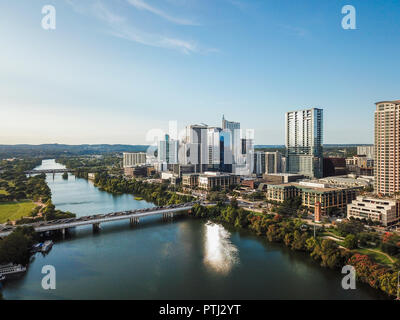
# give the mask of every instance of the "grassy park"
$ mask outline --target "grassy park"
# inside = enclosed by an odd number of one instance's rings
[[[28,216],[29,216],[32,211],[36,206],[32,201],[23,201],[21,202],[11,202],[1,203],[0,206],[0,223],[5,223],[9,220],[12,221],[17,220],[23,217]]]
[[[367,255],[377,262],[378,263],[385,265],[390,266],[395,262],[395,259],[389,256],[389,255],[382,252],[378,249],[360,248],[359,248],[355,251],[361,254]]]

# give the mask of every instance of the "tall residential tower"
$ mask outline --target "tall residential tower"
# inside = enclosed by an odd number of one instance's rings
[[[314,178],[321,178],[323,174],[323,153],[322,149],[323,139],[323,110],[318,108],[314,108],[304,110],[289,112],[286,113],[286,141],[287,163],[287,172],[301,174],[307,177]]]
[[[386,195],[393,194],[400,191],[400,107],[400,100],[395,101],[384,101],[376,103],[375,120],[375,151],[375,166],[374,170],[375,180],[375,193]]]

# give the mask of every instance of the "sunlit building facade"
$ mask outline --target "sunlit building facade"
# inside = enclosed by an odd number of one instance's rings
[[[374,165],[375,187],[375,192],[379,194],[386,195],[394,194],[400,191],[400,100],[395,101],[384,101],[376,103],[375,120],[375,161]]]

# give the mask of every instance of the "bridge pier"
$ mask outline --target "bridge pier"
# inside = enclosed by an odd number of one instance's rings
[[[139,218],[137,217],[133,217],[131,218],[130,219],[130,225],[133,226],[139,224]]]
[[[69,232],[69,228],[64,228],[60,230],[62,237],[62,238],[66,238],[65,237]]]
[[[174,213],[173,212],[169,212],[167,213],[163,213],[163,220],[172,220],[174,216]]]
[[[93,227],[93,232],[96,233],[100,231],[100,223],[95,223],[91,226]]]

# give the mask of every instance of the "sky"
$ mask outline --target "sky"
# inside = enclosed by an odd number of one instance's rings
[[[146,137],[150,129],[167,130],[169,121],[177,121],[179,128],[198,122],[220,127],[222,115],[229,120],[241,122],[241,128],[255,129],[255,144],[284,144],[285,128],[285,112],[312,107],[324,108],[324,143],[373,143],[374,102],[400,99],[400,2],[396,0],[374,1],[264,0],[19,0],[0,2],[0,144],[84,143],[147,144]],[[356,8],[356,30],[342,29],[342,7],[349,4]],[[56,10],[56,29],[48,30],[42,29],[42,7],[51,4]]]

